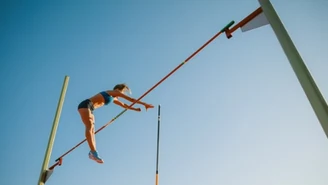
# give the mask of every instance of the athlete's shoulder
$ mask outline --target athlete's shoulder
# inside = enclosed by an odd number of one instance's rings
[[[117,96],[119,92],[114,90],[105,90],[106,93],[112,96]]]

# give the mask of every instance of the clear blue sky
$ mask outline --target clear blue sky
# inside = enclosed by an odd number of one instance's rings
[[[2,104],[1,112],[2,132],[0,142],[2,147],[0,185],[30,185],[37,184],[64,77],[69,74],[70,80],[49,166],[55,163],[55,159],[79,142],[84,138],[84,128],[77,111],[77,105],[83,100],[102,90],[110,89],[117,83],[125,82],[131,87],[135,98],[139,97],[184,60],[231,20],[239,21],[260,6],[257,0],[202,0],[158,1],[142,0],[104,1],[40,1],[12,1],[2,2],[0,8],[0,33],[1,89]],[[328,141],[298,81],[271,28],[267,26],[245,33],[236,30],[233,38],[229,40],[222,36],[218,38],[188,63],[144,98],[146,102],[162,106],[162,116],[159,173],[160,185],[264,185],[325,185],[328,181]],[[85,143],[64,158],[63,165],[56,168],[47,185],[70,185],[111,184],[120,185],[137,184],[150,185],[155,183],[157,108],[147,112],[127,112],[111,125],[96,135],[97,147],[105,162],[102,166],[88,159],[88,147]],[[328,98],[328,34],[328,2],[323,0],[299,1],[271,0],[324,96]],[[118,107],[111,105],[95,111],[97,129],[123,110]]]

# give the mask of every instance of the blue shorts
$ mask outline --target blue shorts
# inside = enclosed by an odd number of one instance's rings
[[[85,108],[89,109],[89,111],[90,109],[92,113],[94,111],[94,107],[92,102],[90,101],[92,100],[87,99],[83,101],[78,105],[78,109]]]

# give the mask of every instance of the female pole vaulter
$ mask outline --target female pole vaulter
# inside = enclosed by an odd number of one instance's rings
[[[118,84],[111,90],[103,91],[95,95],[90,98],[83,101],[78,105],[78,111],[86,129],[85,132],[86,139],[88,143],[90,150],[89,154],[89,158],[99,163],[104,163],[104,161],[99,155],[96,149],[95,132],[95,118],[93,112],[96,109],[108,104],[113,103],[126,109],[132,110],[140,112],[141,110],[140,108],[128,107],[130,106],[117,99],[119,98],[123,98],[131,102],[135,102],[137,100],[124,94],[127,91],[131,92],[130,88],[125,84]],[[154,108],[153,105],[139,101],[135,103],[137,103],[145,106],[146,112],[150,108]]]

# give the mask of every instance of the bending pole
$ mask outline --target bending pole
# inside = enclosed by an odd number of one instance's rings
[[[38,185],[44,185],[45,183],[45,178],[46,172],[49,162],[51,155],[54,142],[58,125],[62,109],[64,101],[67,88],[68,84],[69,78],[70,77],[66,76],[65,77],[61,92],[55,116],[53,123],[52,129],[50,134],[48,144],[45,155],[42,167],[40,174]]]
[[[264,13],[272,28],[292,67],[313,109],[327,137],[328,137],[328,107],[326,102],[307,68],[303,60],[297,50],[284,26],[269,0],[258,0],[262,8]]]
[[[155,185],[158,185],[159,177],[159,172],[158,168],[159,160],[159,144],[160,128],[160,110],[161,106],[159,104],[158,107],[158,122],[157,137],[157,149],[156,164],[156,176]]]
[[[204,44],[197,50],[184,61],[181,63],[174,69],[157,83],[147,91],[140,97],[130,105],[128,106],[131,107],[148,94],[160,84],[164,81],[175,72],[185,64],[191,59],[204,48],[216,38],[221,34],[224,32],[221,32],[221,31],[216,34],[209,40]],[[80,145],[86,141],[86,139],[85,139],[79,143],[67,152],[65,153],[56,160],[57,161],[54,165],[49,168],[52,169],[61,163],[59,163],[60,159],[61,159]],[[124,114],[127,110],[128,109],[125,109],[110,121],[96,131],[95,133],[97,133],[109,125],[113,122],[119,117]]]

